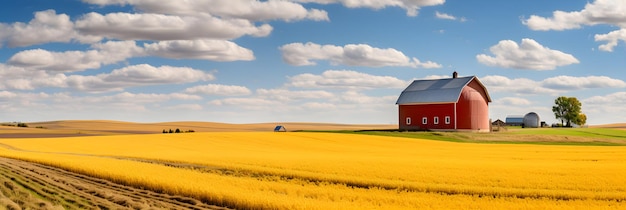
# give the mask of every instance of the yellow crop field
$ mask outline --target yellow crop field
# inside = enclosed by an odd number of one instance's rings
[[[0,156],[26,160],[54,166],[127,185],[193,197],[213,204],[241,209],[504,209],[585,209],[594,208],[599,209],[626,208],[626,146],[574,146],[460,143],[352,134],[321,133],[227,132],[202,133],[104,136],[37,139],[0,139]]]

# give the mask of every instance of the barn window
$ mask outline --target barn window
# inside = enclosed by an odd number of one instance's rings
[[[422,120],[422,124],[427,124],[427,117],[423,117]]]
[[[410,125],[411,123],[411,119],[412,118],[408,117],[406,119],[406,125]]]
[[[451,120],[450,121],[450,116],[446,116],[445,119],[445,124],[450,124]]]
[[[439,124],[439,117],[434,117],[433,123],[435,124]]]

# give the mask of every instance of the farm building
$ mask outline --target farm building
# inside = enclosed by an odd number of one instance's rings
[[[274,132],[285,132],[287,131],[285,127],[281,125],[277,125],[274,129]]]
[[[492,122],[492,126],[505,126],[506,124],[506,123],[499,119],[496,119],[498,120]]]
[[[530,112],[525,115],[510,115],[506,117],[506,119],[505,124],[509,126],[519,126],[533,128],[537,128],[541,126],[540,122],[540,118],[538,114],[534,112]]]
[[[525,115],[523,119],[523,127],[532,128],[538,128],[540,125],[540,120],[539,115],[534,112],[530,112]]]
[[[524,117],[523,115],[522,115],[510,115],[506,117],[505,120],[506,125],[511,126],[520,126],[525,122],[523,121]]]
[[[472,131],[489,132],[490,126],[488,104],[491,100],[487,90],[483,84],[475,76],[467,77],[458,77],[455,71],[452,78],[429,80],[414,80],[401,94],[396,103],[399,107],[399,130],[430,130],[453,131]]]

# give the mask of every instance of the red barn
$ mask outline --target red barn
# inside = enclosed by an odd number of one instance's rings
[[[488,104],[491,100],[487,90],[483,84],[475,76],[467,77],[458,77],[455,71],[452,78],[432,80],[414,80],[401,94],[396,103],[399,107],[399,130],[430,130],[453,131],[468,131],[489,132],[490,126]]]

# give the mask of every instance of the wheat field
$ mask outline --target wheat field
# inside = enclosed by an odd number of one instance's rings
[[[189,196],[211,204],[240,209],[502,209],[587,209],[626,208],[626,147],[590,146],[571,146],[461,143],[353,134],[293,132],[289,133],[257,132],[213,132],[205,133],[130,135],[38,139],[0,139],[0,156],[37,162],[113,181],[121,184],[149,189],[159,192]]]

